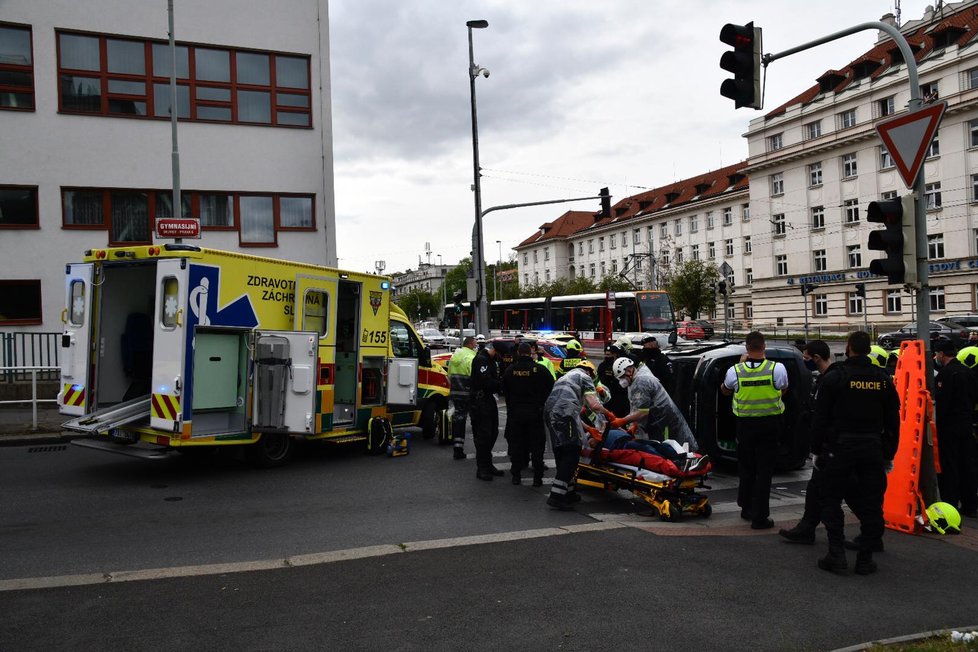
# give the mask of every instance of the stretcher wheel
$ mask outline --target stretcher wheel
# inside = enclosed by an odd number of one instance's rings
[[[672,522],[678,522],[682,520],[682,508],[668,501],[664,501],[659,510],[661,521]]]
[[[705,518],[709,518],[712,514],[712,507],[710,503],[707,503],[702,506],[700,510],[700,514]]]

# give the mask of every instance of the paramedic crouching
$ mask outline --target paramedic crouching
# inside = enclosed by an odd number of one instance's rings
[[[597,368],[590,361],[584,360],[558,379],[544,405],[544,422],[551,441],[556,463],[555,476],[547,502],[550,507],[562,510],[571,510],[580,499],[574,488],[574,478],[583,442],[584,428],[580,414],[585,404],[592,411],[611,419],[615,416],[603,406],[598,398],[593,380]]]

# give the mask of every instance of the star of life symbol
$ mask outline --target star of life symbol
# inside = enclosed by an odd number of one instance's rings
[[[84,298],[79,296],[74,298],[72,305],[72,312],[76,322],[80,322],[82,317],[83,317],[85,304]]]
[[[176,314],[178,305],[175,297],[171,296],[166,298],[164,306],[164,311],[165,315],[169,318],[173,318]]]

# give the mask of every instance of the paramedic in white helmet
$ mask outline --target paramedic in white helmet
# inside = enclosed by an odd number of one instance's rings
[[[678,407],[674,403],[660,382],[645,365],[636,365],[630,358],[620,358],[614,362],[614,374],[621,386],[627,388],[631,413],[623,417],[611,420],[611,428],[622,428],[634,422],[640,431],[636,436],[661,441],[667,438],[672,439],[681,445],[688,444],[690,451],[696,451],[698,447],[695,437]]]

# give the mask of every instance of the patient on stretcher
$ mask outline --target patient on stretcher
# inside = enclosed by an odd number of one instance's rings
[[[588,428],[590,436],[587,446],[582,451],[582,458],[589,463],[610,464],[623,468],[641,470],[648,480],[666,480],[672,477],[682,477],[705,474],[710,470],[711,466],[708,456],[690,452],[685,444],[681,445],[671,438],[661,442],[652,440],[638,439],[626,431],[618,429],[609,430],[603,437],[598,429]]]
[[[630,450],[636,450],[661,456],[673,461],[688,459],[689,448],[681,446],[673,440],[658,441],[636,438],[625,430],[616,429],[609,431],[604,440],[604,448],[611,450],[621,449]]]

